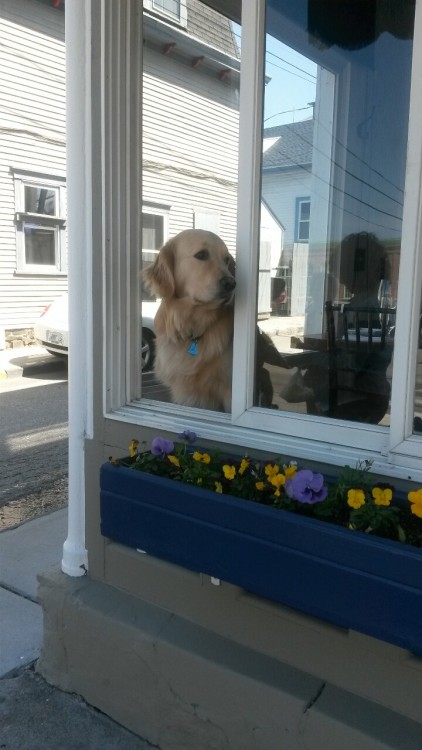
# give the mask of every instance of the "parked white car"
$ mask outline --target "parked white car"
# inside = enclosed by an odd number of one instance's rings
[[[37,340],[49,353],[59,356],[67,356],[69,343],[68,310],[68,295],[65,294],[47,306],[34,326],[34,335]],[[154,362],[155,346],[154,320],[160,301],[142,301],[142,336],[141,353],[142,371],[147,372],[152,370]]]

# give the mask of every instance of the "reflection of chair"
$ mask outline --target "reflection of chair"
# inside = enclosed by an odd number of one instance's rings
[[[342,305],[328,301],[325,306],[326,314],[328,361],[328,405],[327,416],[372,423],[379,423],[388,409],[390,393],[390,385],[385,375],[391,359],[393,348],[393,331],[395,320],[395,308],[353,307],[353,303]]]

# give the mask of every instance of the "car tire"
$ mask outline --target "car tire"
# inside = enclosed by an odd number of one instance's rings
[[[149,372],[153,369],[155,353],[155,342],[153,334],[147,329],[143,328],[142,330],[141,351],[141,366],[142,372]]]

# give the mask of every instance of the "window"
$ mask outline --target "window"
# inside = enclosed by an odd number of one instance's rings
[[[142,249],[141,268],[144,270],[155,261],[159,250],[164,244],[168,237],[168,227],[169,207],[145,207],[142,214]],[[151,295],[145,287],[142,288],[142,299],[150,301],[155,298]]]
[[[182,25],[186,25],[186,0],[145,0],[144,4],[146,9],[149,9],[165,16],[170,20],[176,21]]]
[[[234,347],[236,380],[230,414],[214,414],[211,420],[192,408],[189,420],[202,419],[204,436],[268,450],[277,442],[277,450],[324,460],[330,445],[330,460],[340,464],[375,455],[382,470],[398,473],[417,468],[422,453],[420,379],[418,360],[421,274],[418,247],[420,171],[407,168],[406,153],[416,160],[422,146],[418,117],[419,82],[413,66],[413,12],[404,14],[402,27],[378,5],[371,4],[372,23],[338,23],[337,3],[276,1],[243,3],[242,36],[242,82],[239,107],[239,79],[233,55],[230,76],[218,75],[216,59],[195,57],[195,67],[183,59],[181,44],[173,60],[156,43],[144,46],[142,122],[142,198],[144,205],[162,199],[169,205],[168,237],[194,225],[196,207],[205,206],[219,214],[219,233],[235,256],[237,278]],[[389,348],[380,360],[356,360],[354,371],[337,376],[337,383],[352,376],[357,382],[354,396],[343,392],[336,400],[338,411],[331,411],[326,366],[327,302],[373,308],[380,321],[388,319]],[[130,401],[145,424],[155,425],[161,408],[167,425],[176,432],[186,427],[186,410],[159,398],[151,406],[146,389],[128,388],[119,381],[107,408],[115,413]],[[261,272],[260,248],[267,243],[260,231],[260,206],[265,203],[281,232],[274,232],[274,245],[264,269],[282,269],[288,292],[288,305],[271,316],[271,274]],[[269,335],[280,357],[280,365],[263,362],[272,386],[265,401],[256,395],[260,371],[255,355],[256,326]],[[125,307],[127,278],[123,273],[116,299],[121,306],[120,321],[133,320]],[[266,34],[257,37],[264,15]],[[333,17],[324,17],[323,7],[333,9]],[[211,8],[204,2],[197,5],[208,14]],[[281,72],[279,58],[290,62]],[[145,23],[144,32],[153,35],[154,29]],[[146,233],[159,230],[146,225]]]
[[[309,242],[310,211],[310,200],[307,198],[297,198],[296,201],[296,237],[295,235],[296,242]]]
[[[55,274],[66,273],[65,200],[65,187],[64,182],[46,176],[14,173],[15,191],[15,218],[17,245],[17,273],[36,274]]]

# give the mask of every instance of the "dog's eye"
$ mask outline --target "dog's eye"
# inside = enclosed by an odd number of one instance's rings
[[[194,257],[201,261],[208,260],[210,256],[209,253],[210,252],[206,249],[202,249],[196,253]]]

